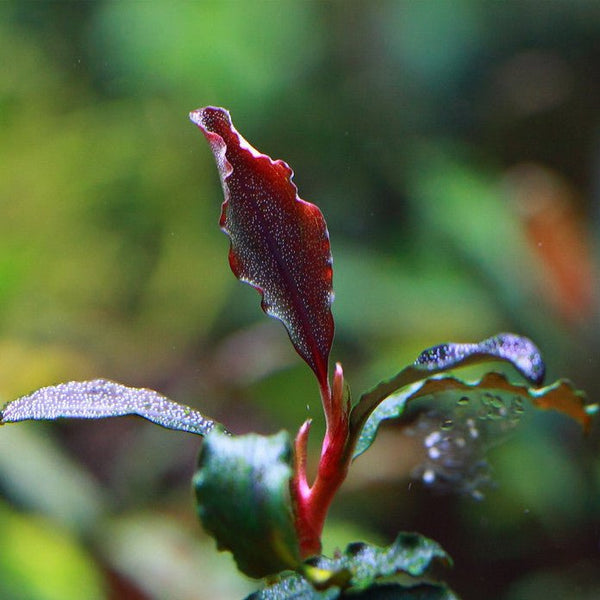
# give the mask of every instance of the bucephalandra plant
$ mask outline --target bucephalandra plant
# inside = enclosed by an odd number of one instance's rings
[[[435,409],[418,422],[425,429],[424,444],[428,456],[422,475],[425,482],[456,476],[443,460],[452,453],[462,454],[489,428],[493,431],[509,428],[518,422],[526,401],[536,408],[557,410],[573,418],[587,431],[596,408],[566,380],[542,387],[545,367],[539,351],[529,339],[506,332],[474,344],[446,343],[424,351],[415,362],[353,401],[339,362],[330,370],[329,357],[334,334],[332,264],[328,230],[320,209],[299,198],[289,165],[258,152],[236,131],[226,109],[209,107],[190,112],[190,117],[206,137],[215,157],[224,195],[220,225],[230,239],[229,263],[235,276],[259,290],[263,311],[283,322],[294,348],[316,376],[326,427],[315,476],[307,473],[307,445],[312,421],[305,421],[293,438],[287,431],[270,436],[232,435],[222,425],[151,390],[132,388],[105,380],[71,382],[43,388],[6,404],[0,415],[0,423],[63,418],[101,418],[136,414],[164,427],[197,434],[205,438],[193,483],[196,494],[198,515],[205,529],[215,537],[219,548],[231,551],[241,571],[254,578],[267,578],[268,585],[252,596],[261,599],[316,599],[368,593],[370,598],[387,597],[451,598],[455,596],[434,576],[434,565],[451,561],[438,544],[418,534],[400,534],[388,549],[355,542],[333,559],[321,556],[321,538],[327,513],[354,460],[371,447],[381,421],[395,419],[406,428],[415,427],[415,419],[406,417],[418,399],[427,400],[432,407],[449,403],[460,408],[451,413]],[[468,364],[502,361],[512,366],[516,379],[491,371],[476,381],[465,382],[446,372]]]

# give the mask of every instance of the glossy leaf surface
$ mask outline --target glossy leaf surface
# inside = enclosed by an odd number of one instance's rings
[[[516,424],[525,409],[524,401],[528,401],[534,406],[541,409],[558,411],[572,418],[587,431],[591,422],[591,407],[586,405],[585,393],[574,389],[570,382],[560,380],[549,386],[537,389],[511,383],[504,375],[492,372],[485,375],[478,382],[465,382],[453,377],[434,377],[407,387],[406,389],[387,398],[373,411],[362,430],[354,452],[354,459],[366,451],[374,441],[380,424],[385,420],[402,418],[408,403],[419,398],[430,400],[435,404],[444,402],[450,406],[458,406],[457,412],[464,411],[468,405],[472,408],[471,415],[475,421],[503,421]]]
[[[316,589],[305,579],[298,575],[290,575],[281,582],[249,596],[246,600],[335,600],[339,598],[347,598],[353,600],[458,600],[458,597],[443,585],[424,583],[409,587],[399,584],[390,583],[381,585],[376,585],[360,592],[344,592],[339,588],[335,587],[320,591]]]
[[[230,239],[229,261],[233,272],[239,279],[255,287],[262,296],[262,308],[268,314],[282,321],[296,350],[314,371],[322,387],[326,388],[328,359],[333,337],[334,326],[330,308],[333,297],[332,286],[332,262],[328,232],[322,213],[316,206],[300,199],[292,179],[293,171],[284,161],[273,159],[255,150],[236,130],[226,109],[208,107],[191,112],[190,117],[206,136],[216,160],[224,193],[220,225]]]
[[[240,570],[249,576],[259,578],[299,565],[299,549],[293,520],[289,488],[292,471],[291,465],[292,451],[289,434],[284,432],[268,437],[252,434],[241,436],[230,436],[216,429],[205,440],[200,457],[199,468],[194,478],[199,517],[204,527],[216,539],[219,549],[231,551]]]
[[[419,598],[428,599],[455,598],[443,585],[422,582],[429,578],[431,569],[441,565],[450,564],[450,559],[441,547],[435,542],[417,534],[401,533],[390,547],[384,548],[362,543],[350,544],[341,556],[333,559],[321,557],[308,561],[304,567],[304,575],[292,574],[283,577],[280,582],[250,596],[248,600],[327,600],[341,597],[362,598]],[[399,575],[403,577],[402,582],[378,587],[391,578]]]
[[[203,435],[208,433],[218,424],[190,407],[176,403],[152,390],[128,387],[111,381],[98,379],[89,381],[71,382],[42,388],[30,394],[9,402],[0,413],[0,424],[31,420],[52,420],[62,418],[96,419],[132,415],[137,415],[166,428]]]
[[[543,380],[545,368],[540,352],[533,342],[527,338],[509,333],[502,333],[476,344],[448,343],[433,347],[422,352],[413,364],[405,368],[392,378],[379,384],[361,397],[351,414],[351,431],[353,436],[357,435],[373,410],[386,398],[401,388],[426,378],[431,375],[462,366],[498,360],[508,362],[525,378],[535,384],[540,384]]]

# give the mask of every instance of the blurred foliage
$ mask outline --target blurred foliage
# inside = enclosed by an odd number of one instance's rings
[[[600,5],[594,1],[494,3],[449,0],[342,2],[33,2],[14,0],[0,3],[0,400],[5,401],[49,383],[100,376],[151,388],[196,407],[239,432],[296,428],[307,414],[319,418],[319,401],[311,373],[294,357],[280,324],[265,322],[254,292],[238,284],[227,268],[227,240],[218,230],[220,191],[212,157],[186,116],[189,110],[208,104],[226,106],[255,147],[293,165],[301,196],[320,205],[328,221],[334,251],[337,330],[333,358],[341,361],[356,395],[412,360],[422,348],[448,340],[476,340],[506,329],[533,337],[548,359],[549,377],[568,376],[594,397],[600,389],[598,283],[600,163]],[[142,599],[237,598],[253,590],[194,522],[190,481],[198,448],[196,440],[125,419],[112,423],[70,423],[0,431],[0,596],[11,599],[81,598]],[[336,545],[352,541],[351,522],[373,541],[392,542],[398,530],[417,530],[440,542],[456,561],[450,585],[465,598],[515,599],[594,598],[600,596],[600,450],[598,426],[586,439],[565,419],[537,414],[491,456],[497,486],[482,502],[425,489],[408,478],[419,451],[411,440],[386,430],[356,467],[331,516]]]

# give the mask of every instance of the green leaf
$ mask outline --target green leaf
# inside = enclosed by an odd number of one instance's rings
[[[310,582],[300,575],[295,573],[286,576],[279,582],[248,596],[246,600],[334,600],[340,597],[341,591],[338,587],[333,587],[323,591],[316,590]]]
[[[329,600],[341,597],[364,598],[417,598],[428,599],[455,598],[443,585],[429,582],[431,571],[438,566],[451,564],[450,558],[437,543],[417,534],[401,533],[390,547],[384,548],[362,543],[350,544],[342,555],[334,559],[319,557],[306,562],[299,573],[284,575],[279,582],[251,595],[247,600]],[[401,581],[390,582],[390,578],[401,577]]]
[[[284,432],[268,437],[252,434],[241,436],[230,436],[216,428],[205,439],[199,461],[199,468],[193,480],[198,504],[198,515],[205,529],[215,537],[219,549],[231,551],[241,571],[252,577],[259,578],[287,569],[294,568],[299,564],[299,548],[294,523],[289,488],[291,473],[292,448],[289,434]]]
[[[176,403],[152,390],[128,387],[114,382],[100,379],[80,382],[70,382],[43,388],[8,403],[0,413],[0,425],[30,420],[52,420],[60,418],[74,418],[95,419],[131,415],[137,415],[166,428],[203,435],[208,433],[218,424],[190,407]]]
[[[523,376],[531,382],[538,384],[543,381],[545,367],[538,348],[527,338],[509,333],[502,333],[474,344],[452,343],[442,344],[423,351],[412,365],[407,366],[391,379],[380,383],[373,389],[362,395],[356,406],[351,411],[351,437],[356,438],[372,412],[383,400],[401,388],[422,380],[430,376],[453,368],[490,361],[504,361],[509,363]]]
[[[443,585],[431,584],[421,584],[413,587],[409,587],[393,583],[373,586],[357,593],[352,592],[346,593],[337,588],[332,588],[322,591],[318,591],[306,580],[298,575],[293,575],[276,585],[249,596],[246,600],[333,600],[339,598],[350,598],[354,600],[458,600],[455,595]]]
[[[382,420],[402,418],[408,403],[418,398],[428,398],[437,403],[446,402],[458,411],[470,410],[469,414],[477,421],[497,421],[502,420],[516,425],[524,409],[522,400],[529,400],[534,407],[547,410],[556,410],[573,418],[587,431],[595,405],[586,405],[586,397],[584,393],[573,388],[570,382],[562,380],[545,387],[536,389],[512,383],[502,374],[492,372],[485,375],[477,382],[465,382],[451,376],[435,377],[414,384],[397,394],[390,396],[373,411],[361,431],[354,453],[354,459],[367,450],[373,443]]]

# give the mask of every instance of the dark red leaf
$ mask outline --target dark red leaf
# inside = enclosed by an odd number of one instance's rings
[[[334,327],[330,306],[333,298],[332,285],[332,262],[328,233],[322,213],[316,206],[299,198],[296,187],[292,181],[293,171],[286,163],[259,153],[233,127],[229,113],[221,108],[209,107],[190,112],[190,118],[204,133],[215,156],[224,192],[220,225],[231,241],[229,261],[234,274],[241,280],[255,287],[262,294],[262,308],[268,314],[282,321],[296,350],[315,372],[322,389],[327,388],[328,359],[333,337]]]

